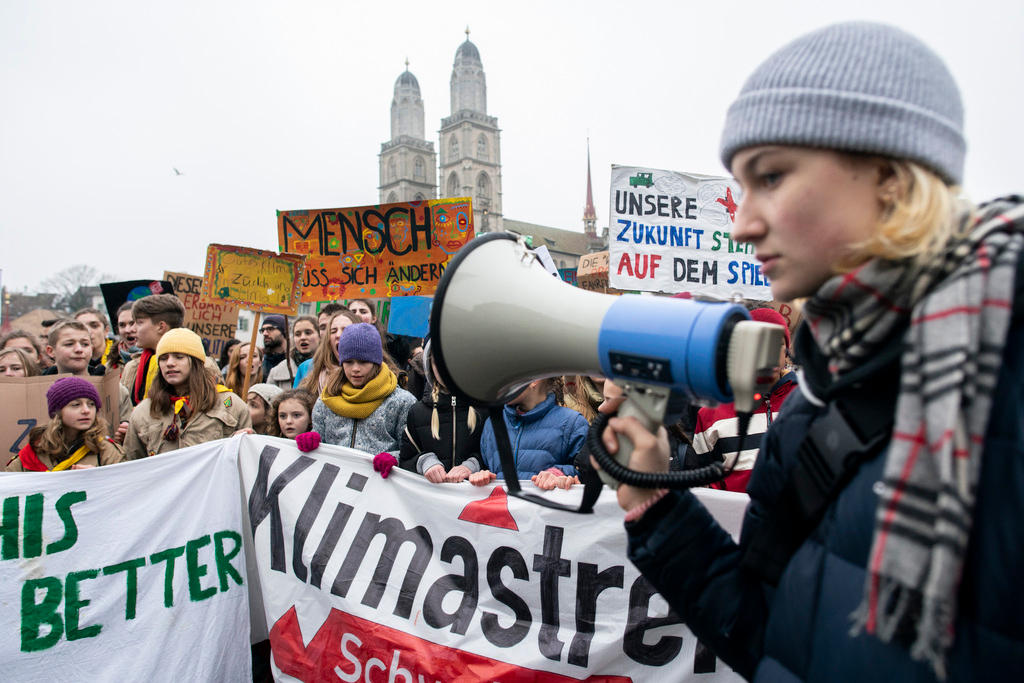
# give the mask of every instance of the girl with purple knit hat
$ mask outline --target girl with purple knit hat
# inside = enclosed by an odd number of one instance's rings
[[[4,469],[9,472],[36,471],[44,472],[86,468],[117,463],[125,460],[122,450],[107,437],[109,429],[106,420],[99,414],[102,404],[97,388],[87,380],[77,377],[65,377],[54,382],[46,392],[50,422],[30,430],[29,441]]]

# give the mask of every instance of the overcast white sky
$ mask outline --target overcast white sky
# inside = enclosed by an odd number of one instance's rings
[[[158,277],[166,269],[201,274],[206,244],[216,242],[277,249],[275,209],[327,208],[377,203],[379,144],[390,137],[389,112],[394,83],[408,57],[425,99],[427,138],[435,140],[441,117],[449,114],[449,81],[454,55],[468,23],[486,69],[489,110],[501,127],[505,217],[582,231],[586,143],[589,132],[599,226],[607,224],[609,169],[615,163],[706,173],[724,173],[716,153],[724,113],[749,72],[771,51],[801,33],[841,19],[885,20],[918,35],[944,57],[963,91],[967,120],[966,190],[976,199],[1024,190],[1024,4],[1020,0],[786,1],[503,2],[193,1],[151,3],[134,0],[1,0],[0,5],[0,221],[2,284],[21,291],[64,267],[85,262],[118,279]]]

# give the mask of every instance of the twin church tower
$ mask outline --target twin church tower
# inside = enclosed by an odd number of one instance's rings
[[[391,139],[380,146],[380,203],[467,196],[472,197],[476,233],[503,230],[500,140],[497,118],[487,114],[485,74],[478,49],[469,39],[467,30],[467,38],[456,51],[450,83],[451,114],[441,120],[439,147],[435,153],[434,143],[425,139],[424,108],[418,81],[408,68],[396,79],[391,107]]]

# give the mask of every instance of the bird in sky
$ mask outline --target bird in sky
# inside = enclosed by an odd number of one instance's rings
[[[180,176],[184,175],[180,170],[175,167],[172,167],[173,170],[176,176]]]

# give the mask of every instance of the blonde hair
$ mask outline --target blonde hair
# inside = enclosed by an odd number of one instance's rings
[[[440,440],[439,423],[439,416],[437,408],[437,404],[441,393],[441,387],[439,382],[435,381],[431,390],[431,396],[433,404],[430,425],[431,434],[435,440]],[[477,413],[471,405],[468,409],[467,420],[467,426],[470,433],[474,433],[477,422]]]
[[[40,372],[38,366],[21,348],[15,347],[8,347],[10,348],[0,349],[0,358],[8,355],[12,355],[19,359],[23,367],[25,377],[39,376]]]
[[[894,260],[910,259],[920,264],[936,256],[955,238],[960,236],[962,228],[957,215],[970,204],[961,195],[960,187],[947,185],[938,175],[915,162],[904,160],[886,160],[892,170],[892,178],[884,181],[893,185],[893,192],[882,198],[885,208],[875,234],[866,241],[851,246],[849,258],[841,264],[841,269],[850,270],[873,257]]]
[[[229,361],[224,383],[231,391],[240,396],[244,383],[245,377],[244,370],[241,366],[241,351],[243,347],[249,348],[250,344],[246,343],[243,343],[233,346],[229,354]],[[257,375],[250,383],[250,385],[263,382],[263,377],[262,364],[264,356],[263,351],[260,347],[254,346],[250,352],[253,350],[259,354],[260,363],[257,366]]]

